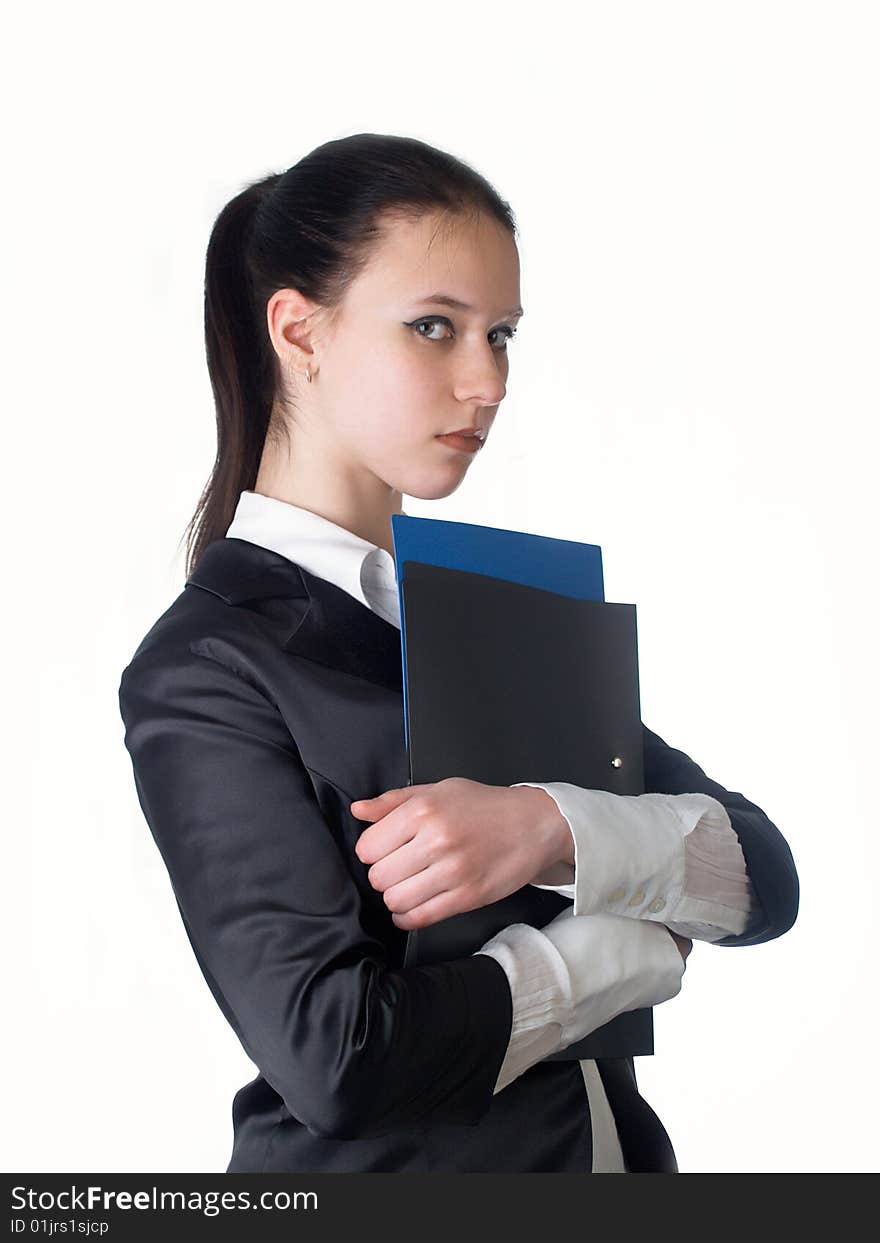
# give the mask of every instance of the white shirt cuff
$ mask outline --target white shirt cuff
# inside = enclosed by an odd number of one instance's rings
[[[754,908],[754,896],[740,844],[724,807],[716,798],[703,793],[620,795],[561,782],[547,783],[519,782],[545,791],[553,798],[573,834],[575,862],[572,884],[536,884],[537,888],[551,889],[573,900],[575,916],[603,912],[662,922],[683,936],[710,941],[743,932]]]
[[[503,929],[476,952],[495,958],[505,971],[510,986],[513,1012],[510,1040],[505,1058],[500,1068],[493,1094],[497,1093],[532,1066],[559,1049],[563,1026],[570,1020],[573,1010],[570,977],[564,961],[549,939],[538,929],[518,922]]]
[[[509,1046],[496,1081],[495,1094],[537,1062],[580,1039],[625,1011],[659,1004],[679,992],[685,963],[667,928],[611,915],[574,916],[570,906],[542,930],[518,922],[503,929],[477,951],[495,958],[507,974],[511,992],[513,1016]]]

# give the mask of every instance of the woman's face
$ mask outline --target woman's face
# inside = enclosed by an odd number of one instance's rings
[[[509,365],[507,341],[517,324],[520,299],[518,251],[510,233],[490,216],[452,219],[433,214],[414,222],[393,221],[367,268],[352,283],[334,322],[323,327],[320,310],[311,320],[301,318],[314,308],[294,291],[280,291],[294,298],[275,325],[289,343],[302,346],[290,363],[303,375],[308,362],[315,380],[299,384],[291,413],[291,466],[321,472],[324,487],[352,490],[370,504],[397,493],[428,499],[446,496],[457,488],[475,457],[488,451],[488,440],[472,455],[438,441],[437,436],[471,426],[490,430],[505,392]],[[467,303],[467,309],[438,302],[437,294]],[[310,478],[309,495],[315,495],[316,479]]]

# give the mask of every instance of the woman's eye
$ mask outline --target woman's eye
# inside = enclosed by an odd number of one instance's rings
[[[507,343],[515,337],[517,329],[507,326],[503,326],[492,330],[493,333],[501,333],[505,334],[504,339],[504,344],[503,349],[506,349]]]
[[[451,329],[452,325],[449,320],[444,317],[428,317],[408,325],[420,336],[424,339],[437,341],[451,338],[430,336],[420,330],[426,326],[433,330],[433,326],[439,325]],[[515,336],[517,330],[508,326],[492,330],[492,335],[498,333],[504,334],[504,344],[498,352],[504,352],[507,346],[507,342]]]
[[[449,321],[441,318],[425,319],[418,321],[412,325],[418,335],[422,336],[426,339],[431,340],[441,340],[441,337],[431,337],[426,334],[419,331],[421,328],[428,327],[435,325],[450,326]]]

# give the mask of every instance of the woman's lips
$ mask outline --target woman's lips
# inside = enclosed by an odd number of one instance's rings
[[[483,442],[476,435],[467,435],[453,433],[435,437],[439,440],[456,450],[472,454],[478,451]]]

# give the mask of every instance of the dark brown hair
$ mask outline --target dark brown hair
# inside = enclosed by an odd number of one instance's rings
[[[267,329],[266,304],[276,290],[293,287],[326,310],[332,321],[351,282],[363,271],[391,219],[415,219],[427,212],[445,212],[457,217],[485,211],[516,236],[517,228],[510,206],[479,173],[458,158],[413,138],[364,132],[333,140],[314,149],[283,173],[273,173],[247,186],[224,206],[214,222],[207,248],[204,289],[204,321],[207,364],[216,408],[217,449],[213,468],[186,531],[186,576],[193,572],[207,544],[226,535],[241,491],[254,487],[266,436],[284,433],[271,419],[280,380],[279,361]]]

